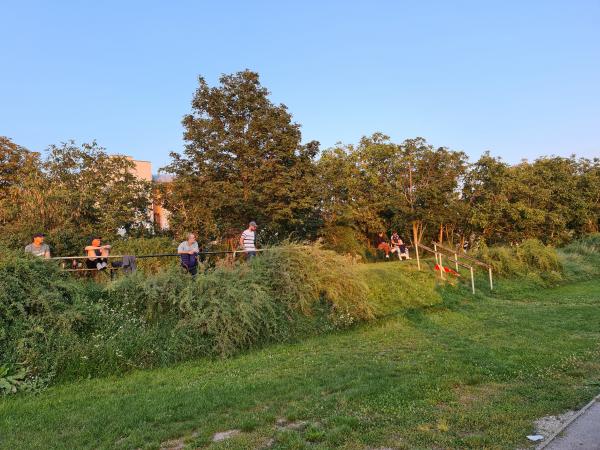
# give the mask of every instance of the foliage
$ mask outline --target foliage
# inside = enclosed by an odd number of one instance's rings
[[[1,364],[19,364],[34,376],[68,379],[125,372],[134,368],[154,367],[205,355],[229,355],[266,342],[293,340],[300,336],[346,327],[374,316],[368,301],[368,288],[349,261],[333,252],[311,247],[283,246],[262,255],[250,264],[222,265],[194,279],[175,266],[153,273],[138,272],[104,285],[82,281],[66,276],[54,263],[5,251],[0,259],[0,346],[9,351],[3,352]]]
[[[184,117],[186,147],[183,155],[172,152],[172,162],[164,170],[177,176],[172,187],[164,192],[165,207],[171,212],[170,221],[174,230],[179,233],[192,229],[198,232],[203,240],[218,237],[246,225],[251,218],[278,230],[284,240],[294,230],[303,236],[310,232],[306,228],[311,222],[315,200],[313,159],[318,152],[318,142],[302,145],[299,125],[292,122],[291,116],[284,105],[275,105],[270,100],[268,90],[260,85],[258,73],[246,70],[232,75],[222,75],[219,87],[209,87],[204,78],[199,77],[199,85],[192,102],[192,113]]]
[[[6,138],[0,138],[0,183],[2,190],[0,197],[0,241],[14,248],[23,247],[35,232],[45,232],[48,236],[47,240],[55,254],[79,254],[91,234],[100,234],[107,238],[116,237],[120,230],[131,233],[145,230],[147,225],[147,211],[150,204],[150,185],[132,175],[133,162],[124,156],[108,155],[105,150],[94,142],[77,146],[73,141],[49,147],[44,157],[16,145]]]
[[[202,76],[192,100],[192,111],[183,118],[185,147],[184,153],[171,153],[171,162],[163,169],[174,177],[172,181],[152,187],[132,174],[133,162],[126,157],[110,155],[94,142],[77,146],[73,141],[50,146],[42,156],[0,136],[0,242],[12,248],[23,248],[34,232],[45,231],[54,254],[78,254],[93,233],[114,241],[118,235],[147,236],[154,233],[147,214],[152,199],[170,212],[170,227],[178,237],[193,230],[203,243],[215,240],[232,243],[250,220],[259,221],[259,238],[270,245],[289,240],[313,240],[322,235],[330,248],[339,248],[340,252],[360,253],[354,242],[339,240],[338,227],[354,229],[357,244],[367,243],[380,232],[398,231],[405,242],[436,240],[453,246],[474,248],[479,243],[517,245],[530,238],[558,247],[600,229],[600,159],[548,156],[511,165],[487,153],[470,164],[464,152],[433,146],[420,136],[396,143],[380,131],[363,137],[355,144],[338,144],[320,154],[318,141],[302,143],[300,128],[284,104],[273,104],[268,89],[261,85],[258,73],[247,70],[221,77],[217,86],[210,86]]]
[[[129,255],[147,255],[170,254],[176,254],[178,243],[168,237],[129,237],[116,240],[112,242],[112,254]],[[163,268],[179,266],[179,257],[172,257],[149,258],[138,259],[136,262],[138,269],[146,273],[157,273]]]
[[[460,216],[457,212],[459,201],[458,185],[466,169],[466,155],[461,152],[454,152],[442,147],[435,149],[422,138],[409,139],[398,145],[390,141],[389,137],[378,132],[369,137],[363,137],[358,145],[340,146],[323,153],[318,165],[320,189],[324,194],[322,204],[325,229],[340,226],[350,226],[360,230],[367,239],[381,231],[399,230],[407,242],[415,237],[415,231],[419,239],[423,236],[426,224],[431,224],[429,236],[434,237],[436,228],[449,223],[454,224],[453,230],[459,231],[456,224]]]
[[[598,230],[600,197],[600,161],[581,158],[542,157],[531,163],[526,161],[514,166],[509,166],[498,158],[494,158],[487,153],[472,165],[465,182],[463,194],[470,207],[470,219],[471,231],[489,242],[517,243],[527,238],[537,238],[545,243],[562,244],[580,235]]]
[[[321,232],[324,248],[336,251],[338,253],[346,255],[349,254],[355,256],[359,255],[364,257],[365,253],[366,242],[360,241],[361,237],[354,228],[348,226],[336,225],[330,225],[323,228]]]
[[[244,449],[264,447],[268,443],[275,449],[343,449],[408,448],[415,449],[528,448],[527,435],[534,433],[533,420],[580,408],[597,394],[600,381],[600,355],[598,351],[600,323],[600,284],[597,279],[553,288],[524,289],[514,300],[501,296],[480,295],[474,298],[461,289],[447,288],[436,291],[442,303],[430,308],[409,308],[399,299],[380,320],[366,325],[289,344],[272,345],[225,360],[204,358],[171,367],[133,372],[124,376],[87,380],[55,386],[36,396],[0,400],[0,447],[38,449],[88,448],[119,449],[172,447],[181,440],[186,447]],[[404,263],[361,265],[370,286],[381,279],[395,281],[394,273],[413,272]],[[210,442],[214,433],[237,428],[244,432],[221,443]],[[373,281],[372,271],[379,272]]]
[[[25,380],[26,376],[26,370],[22,368],[18,369],[15,371],[11,371],[11,368],[7,365],[0,365],[0,394],[13,394],[17,392]]]
[[[563,266],[566,278],[572,281],[577,281],[593,279],[600,275],[600,233],[593,233],[572,242],[559,250],[559,256]]]
[[[529,274],[535,274],[542,276],[549,274],[560,277],[562,270],[562,266],[556,250],[552,246],[547,246],[535,239],[530,239],[525,241],[521,244],[510,247],[506,246],[499,246],[487,247],[484,243],[479,247],[475,255],[476,257],[492,266],[494,273],[504,276],[526,276]]]

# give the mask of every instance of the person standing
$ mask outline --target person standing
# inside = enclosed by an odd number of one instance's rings
[[[198,262],[197,257],[199,253],[199,247],[194,233],[189,233],[186,240],[180,243],[178,247],[178,253],[181,259],[181,265],[193,276],[197,276],[198,266]]]
[[[239,243],[242,248],[245,252],[249,261],[256,256],[256,235],[257,225],[255,221],[251,221],[247,229],[241,234]]]
[[[51,257],[50,253],[50,249],[48,245],[44,243],[45,235],[42,233],[36,233],[32,238],[32,242],[25,247],[24,251],[38,257],[41,257],[47,259]]]

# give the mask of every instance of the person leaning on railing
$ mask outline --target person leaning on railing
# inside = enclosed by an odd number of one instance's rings
[[[85,246],[85,251],[88,257],[86,261],[86,266],[88,269],[92,269],[103,270],[107,268],[108,262],[107,258],[109,255],[111,247],[110,245],[102,245],[101,238],[97,236],[92,238],[91,245]]]
[[[49,246],[44,243],[45,235],[42,233],[36,233],[32,238],[32,242],[25,247],[24,251],[38,257],[46,258],[47,259],[51,257],[50,250]]]
[[[187,236],[187,240],[181,242],[178,247],[178,253],[180,256],[181,264],[192,276],[196,276],[198,268],[198,262],[197,257],[199,253],[199,247],[194,233],[189,233]]]

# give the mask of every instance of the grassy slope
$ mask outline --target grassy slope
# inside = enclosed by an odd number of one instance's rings
[[[418,284],[411,282],[425,275],[407,272],[401,288],[381,289],[375,296],[382,319],[346,332],[313,338],[297,344],[275,345],[226,360],[201,360],[166,369],[137,372],[121,378],[104,378],[56,386],[39,395],[0,400],[0,448],[155,448],[170,438],[185,437],[190,447],[205,445],[213,432],[241,427],[245,433],[210,448],[256,448],[275,438],[272,448],[364,448],[382,446],[398,448],[506,448],[525,447],[533,418],[579,406],[600,390],[600,281],[586,281],[547,290],[526,291],[516,300],[469,295],[458,289],[435,290],[433,283]],[[372,282],[390,283],[401,268],[400,262],[365,266]],[[308,421],[308,428],[299,431],[275,429],[277,418]],[[435,305],[426,309],[413,307],[421,305]]]

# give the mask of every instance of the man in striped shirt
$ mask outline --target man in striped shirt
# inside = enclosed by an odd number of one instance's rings
[[[246,253],[248,261],[249,260],[256,256],[255,235],[256,230],[257,226],[256,222],[250,221],[248,228],[242,234],[239,241],[240,245]]]

